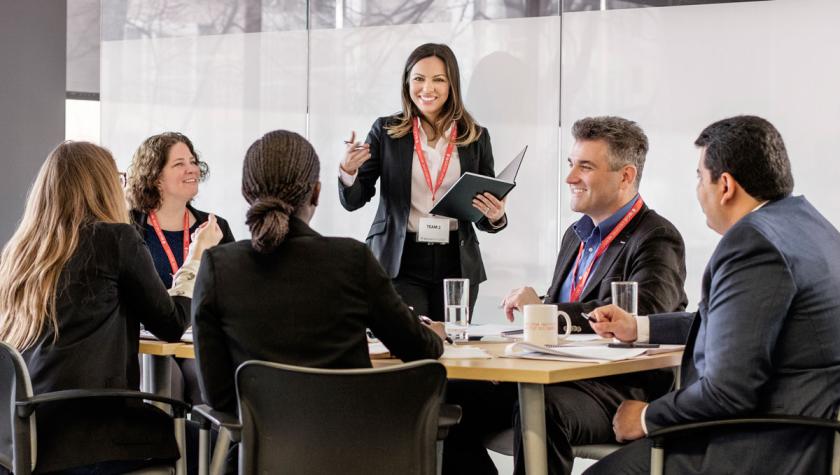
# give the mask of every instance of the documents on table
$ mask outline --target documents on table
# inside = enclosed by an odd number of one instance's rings
[[[488,359],[493,356],[483,349],[478,347],[463,345],[444,345],[444,352],[440,359]],[[382,342],[368,343],[370,359],[387,359],[392,357],[386,346]]]
[[[567,345],[559,345],[549,347],[522,342],[516,342],[507,346],[505,350],[505,357],[577,362],[584,361],[598,362],[600,363],[630,359],[641,356],[675,351],[683,349],[684,345],[662,345],[657,348],[610,348],[603,343],[593,342],[587,345],[573,342]]]
[[[489,359],[493,356],[483,349],[478,347],[461,345],[444,345],[444,352],[440,359]]]

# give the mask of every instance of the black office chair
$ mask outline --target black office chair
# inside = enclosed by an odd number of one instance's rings
[[[221,428],[210,473],[222,471],[226,442],[239,441],[239,474],[282,473],[307,474],[338,473],[347,474],[436,474],[436,442],[446,436],[447,428],[460,420],[460,408],[450,405],[441,410],[446,374],[444,367],[436,361],[426,360],[381,368],[340,370],[318,369],[255,361],[245,362],[237,369],[236,380],[240,420],[212,411],[206,406],[195,406],[193,416],[198,416],[204,433],[211,423]],[[200,468],[206,469],[206,448],[201,454]],[[207,434],[202,434],[202,445],[207,443]]]
[[[151,394],[128,390],[66,390],[40,394],[33,397],[32,384],[24,361],[17,350],[4,342],[0,342],[0,466],[18,475],[27,475],[38,472],[38,461],[48,459],[51,454],[39,453],[36,426],[37,410],[39,406],[62,401],[81,400],[147,400],[161,402],[170,406],[175,415],[176,440],[181,454],[184,454],[184,417],[190,406],[182,402]],[[173,464],[157,467],[148,467],[132,473],[136,475],[171,474],[182,475],[186,473],[186,460],[183,456]]]
[[[809,427],[815,429],[830,430],[835,432],[833,456],[832,460],[831,475],[840,475],[840,422],[818,418],[799,416],[768,415],[749,418],[737,418],[686,424],[664,428],[649,434],[648,437],[651,441],[651,475],[662,475],[664,471],[665,445],[668,439],[674,437],[687,437],[700,432],[723,428],[750,427],[762,426],[766,427],[779,426]],[[837,419],[840,420],[840,412]]]

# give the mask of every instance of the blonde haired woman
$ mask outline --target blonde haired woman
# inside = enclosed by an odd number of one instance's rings
[[[107,150],[87,142],[65,142],[52,151],[41,168],[28,197],[23,219],[0,257],[0,339],[21,350],[31,375],[35,394],[66,389],[139,388],[138,343],[140,324],[163,340],[178,341],[188,324],[193,283],[201,253],[218,242],[222,235],[214,219],[196,233],[189,258],[181,268],[169,293],[160,281],[142,239],[130,224],[115,162]],[[39,457],[39,473],[87,466],[98,473],[119,473],[144,465],[148,460],[172,459],[178,456],[170,421],[161,413],[147,405],[104,404],[100,402],[93,408],[65,402],[38,410],[39,447],[50,457]]]
[[[340,165],[339,196],[342,204],[349,212],[361,208],[376,194],[376,182],[380,180],[381,196],[379,206],[366,241],[374,255],[385,269],[403,299],[418,312],[439,321],[443,320],[443,279],[451,277],[470,278],[470,306],[474,305],[480,283],[486,278],[477,238],[471,221],[434,218],[428,214],[436,200],[445,194],[465,171],[494,176],[494,162],[488,131],[476,123],[466,109],[461,96],[459,68],[454,53],[447,45],[430,43],[419,46],[409,55],[403,71],[401,88],[402,112],[375,120],[364,144],[355,144],[355,132],[351,137]],[[489,193],[475,196],[473,204],[484,216],[475,225],[479,230],[494,233],[506,227],[505,204]],[[423,235],[427,225],[448,230],[448,242],[441,244]]]

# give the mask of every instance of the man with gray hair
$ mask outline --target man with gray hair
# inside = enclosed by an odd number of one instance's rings
[[[647,137],[636,123],[623,118],[606,116],[581,119],[574,124],[572,131],[575,140],[568,159],[569,169],[566,182],[569,186],[572,210],[584,215],[564,233],[551,285],[543,297],[531,287],[516,288],[504,299],[504,308],[509,320],[527,304],[554,303],[571,317],[574,332],[593,333],[590,323],[581,314],[611,302],[611,281],[634,281],[638,283],[638,313],[643,314],[683,310],[688,302],[683,287],[685,276],[684,244],[681,235],[671,223],[646,206],[638,191],[648,146]],[[649,400],[665,393],[673,382],[670,371],[648,372],[545,386],[545,396],[549,473],[570,474],[573,465],[572,445],[614,442],[611,421],[620,403],[627,399]],[[463,422],[454,428],[445,442],[444,469],[445,473],[497,473],[481,442],[487,433],[503,430],[514,422],[515,474],[525,474],[515,384],[450,383],[448,400],[463,407]]]

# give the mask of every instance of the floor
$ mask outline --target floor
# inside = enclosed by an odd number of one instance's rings
[[[490,451],[490,455],[495,464],[498,469],[500,475],[511,475],[513,472],[513,458],[511,457],[500,454]],[[585,459],[576,459],[573,469],[572,475],[578,475],[580,474],[591,465],[595,463],[595,460]]]

